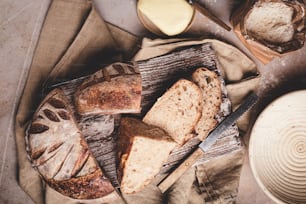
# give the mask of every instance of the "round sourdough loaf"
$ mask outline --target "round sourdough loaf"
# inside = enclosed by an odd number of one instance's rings
[[[32,164],[38,171],[47,184],[57,191],[72,198],[79,199],[92,199],[102,197],[114,191],[110,182],[103,174],[95,159],[92,155],[79,129],[66,97],[61,89],[55,89],[48,94],[42,102],[35,113],[32,121],[27,131],[26,138],[26,142],[28,155]]]
[[[282,2],[257,2],[254,6],[250,11],[245,21],[245,28],[249,35],[259,40],[263,40],[272,43],[276,44],[288,42],[292,40],[295,32],[295,28],[293,22],[294,13],[294,9]]]
[[[287,1],[283,0],[259,0],[257,1],[248,1],[243,9],[237,9],[241,11],[234,15],[233,22],[240,22],[236,32],[242,32],[242,36],[237,35],[240,39],[242,37],[247,41],[243,41],[261,61],[270,61],[273,56],[281,56],[278,54],[282,54],[299,49],[304,45],[305,37],[305,14],[306,4],[298,0]],[[244,19],[240,17],[244,15]]]

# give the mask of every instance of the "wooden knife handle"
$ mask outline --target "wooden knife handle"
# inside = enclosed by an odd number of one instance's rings
[[[181,164],[160,183],[159,182],[158,186],[162,193],[166,192],[172,185],[174,182],[178,180],[178,178],[184,174],[198,159],[204,155],[204,152],[199,148],[197,148],[193,153],[184,160]]]
[[[197,10],[205,16],[207,17],[228,31],[232,30],[231,29],[231,28],[220,19],[218,18],[207,10],[204,6],[200,5],[198,2],[194,1],[192,1],[192,4],[196,10]]]

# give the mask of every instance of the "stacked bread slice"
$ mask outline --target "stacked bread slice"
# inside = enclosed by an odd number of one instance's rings
[[[138,192],[151,182],[161,169],[162,165],[167,159],[174,148],[182,145],[192,138],[197,136],[201,139],[205,139],[208,134],[217,124],[217,120],[215,117],[219,112],[222,98],[221,83],[219,76],[215,72],[205,68],[198,68],[192,75],[191,80],[184,79],[180,79],[165,92],[154,104],[144,117],[142,122],[131,119],[124,119],[121,124],[119,140],[120,150],[119,156],[121,161],[120,170],[122,174],[121,191],[127,194]],[[176,143],[168,141],[171,137]]]
[[[217,123],[215,116],[219,112],[222,98],[221,83],[219,77],[215,72],[205,68],[199,68],[193,72],[191,81],[184,79],[177,81],[164,95],[160,97],[144,117],[143,121],[149,124],[158,126],[167,131],[170,136],[179,144],[182,145],[191,138],[197,135],[202,139],[206,138],[211,129],[213,129]]]
[[[203,101],[203,107],[201,117],[195,127],[195,131],[199,138],[203,140],[207,137],[210,131],[216,126],[218,122],[215,115],[219,112],[222,101],[222,88],[220,80],[218,74],[213,71],[211,71],[206,68],[198,68],[192,75],[192,81],[201,89]]]

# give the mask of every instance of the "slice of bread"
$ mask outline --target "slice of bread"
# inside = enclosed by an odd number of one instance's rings
[[[83,82],[76,92],[74,99],[76,108],[79,114],[83,115],[94,114],[109,114],[132,113],[139,113],[141,110],[140,104],[141,102],[141,97],[142,87],[140,74],[135,70],[133,66],[127,64],[119,63],[114,63],[109,66],[102,69],[94,74]]]
[[[222,102],[222,97],[221,82],[217,74],[213,71],[209,70],[205,68],[199,68],[192,73],[192,79],[200,88],[202,92],[203,98],[203,104],[202,115],[200,119],[195,128],[195,131],[200,139],[204,140],[212,129],[216,126],[218,122],[215,117],[218,113],[220,111],[220,107]]]
[[[185,79],[180,79],[165,93],[157,100],[153,106],[147,113],[143,119],[145,123],[157,126],[165,130],[178,144],[182,145],[193,136],[194,129],[200,118],[202,113],[203,104],[203,99],[202,95],[201,90],[197,85],[192,82]]]
[[[126,194],[136,193],[140,191],[148,185],[159,172],[164,162],[166,162],[170,153],[175,147],[177,145],[169,135],[163,130],[157,127],[145,124],[140,120],[133,118],[122,118],[120,125],[118,144],[118,151],[120,163],[119,168],[119,172],[122,176],[121,183],[121,191]]]

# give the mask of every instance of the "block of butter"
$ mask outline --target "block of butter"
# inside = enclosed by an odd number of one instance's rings
[[[189,26],[193,18],[194,14],[194,8],[185,0],[138,0],[137,8],[138,10],[138,14],[143,15],[150,23],[155,24],[151,26],[158,29],[164,34],[170,36],[178,35],[186,30]]]

